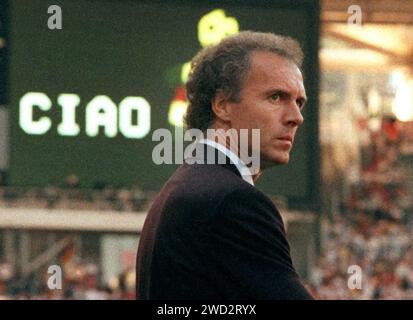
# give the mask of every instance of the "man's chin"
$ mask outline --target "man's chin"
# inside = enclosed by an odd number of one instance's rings
[[[285,158],[287,159],[279,159],[274,161],[274,165],[285,165],[289,163],[289,157]]]
[[[284,154],[286,155],[278,155],[271,157],[263,155],[261,157],[261,168],[264,169],[275,166],[280,165],[284,165],[289,163],[289,154]]]

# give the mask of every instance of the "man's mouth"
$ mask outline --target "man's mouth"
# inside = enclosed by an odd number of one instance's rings
[[[292,145],[293,139],[293,137],[291,136],[283,136],[276,139],[278,139],[284,141],[290,142]]]

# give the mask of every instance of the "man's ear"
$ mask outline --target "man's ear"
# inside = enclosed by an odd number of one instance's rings
[[[218,90],[220,91],[217,91],[215,96],[211,103],[211,107],[213,112],[216,119],[225,122],[229,122],[231,119],[231,108],[229,100],[222,90]]]

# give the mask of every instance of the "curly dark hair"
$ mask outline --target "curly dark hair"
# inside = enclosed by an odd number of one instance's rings
[[[303,59],[303,53],[300,46],[297,41],[291,38],[271,33],[267,33],[247,31],[243,31],[235,35],[226,38],[216,45],[207,47],[201,50],[191,61],[191,68],[186,86],[187,96],[189,103],[185,119],[187,129],[195,128],[204,131],[213,123],[214,115],[211,106],[211,102],[218,90],[222,91],[230,101],[239,102],[243,81],[249,71],[250,65],[250,54],[254,51],[265,51],[275,53],[290,60],[300,67]]]

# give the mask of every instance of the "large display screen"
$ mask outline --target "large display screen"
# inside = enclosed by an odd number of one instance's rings
[[[258,185],[270,194],[286,196],[304,203],[313,198],[318,171],[317,99],[318,64],[317,60],[318,32],[318,1],[223,1],[213,4],[203,1],[169,1],[29,0],[10,0],[9,5],[9,96],[11,141],[10,152],[10,183],[16,186],[33,186],[62,185],[66,177],[73,174],[78,176],[82,188],[90,188],[101,183],[116,186],[139,185],[145,189],[158,190],[176,168],[176,164],[155,164],[152,158],[153,149],[160,141],[153,141],[153,132],[160,127],[173,131],[181,127],[186,104],[183,87],[188,71],[188,63],[198,50],[228,35],[244,30],[268,31],[294,37],[301,43],[306,56],[303,69],[309,101],[304,114],[306,121],[299,133],[289,165],[268,170]]]

